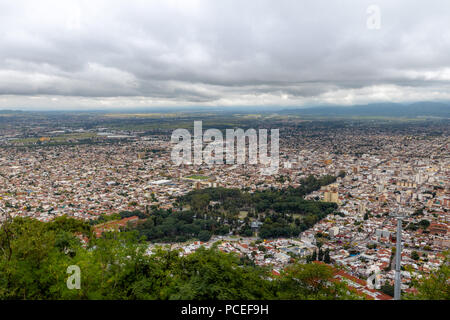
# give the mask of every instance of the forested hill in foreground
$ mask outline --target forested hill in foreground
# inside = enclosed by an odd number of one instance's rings
[[[357,298],[345,288],[344,284],[332,282],[333,273],[329,266],[314,264],[294,264],[284,271],[282,275],[274,278],[269,269],[255,266],[233,254],[226,254],[215,248],[209,249],[202,248],[188,256],[180,256],[179,252],[160,249],[152,255],[147,255],[147,243],[137,238],[136,232],[117,232],[104,234],[103,238],[96,238],[90,230],[89,224],[71,218],[59,217],[47,223],[29,218],[16,218],[3,224],[0,230],[0,299],[133,299],[193,299],[197,300],[212,299],[226,300],[239,299],[350,299]],[[79,289],[69,289],[66,284],[69,276],[66,269],[70,266],[79,266],[81,280]],[[85,247],[74,234],[83,234],[91,239]],[[300,281],[293,281],[294,277]]]
[[[0,228],[0,300],[21,299],[29,300],[78,299],[115,299],[119,300],[154,299],[187,299],[202,300],[206,299],[227,300],[283,299],[288,300],[311,299],[354,299],[358,298],[343,283],[334,281],[332,268],[328,265],[312,263],[302,264],[297,262],[290,265],[277,276],[272,275],[269,268],[258,267],[235,255],[223,253],[214,247],[210,249],[201,248],[188,256],[180,256],[178,251],[160,249],[152,255],[147,255],[147,243],[138,238],[136,232],[110,232],[99,238],[94,237],[90,224],[71,218],[59,217],[47,223],[29,218],[20,218],[4,221]],[[448,267],[445,263],[431,278],[423,279],[417,284],[418,294],[415,298],[422,299],[448,299]],[[69,265],[79,267],[81,280],[79,289],[69,289],[67,285]],[[77,235],[89,237],[88,243],[84,246]]]
[[[306,108],[299,108],[285,109],[279,112],[281,114],[291,114],[309,116],[332,117],[400,117],[405,118],[428,117],[450,118],[450,102],[446,103],[432,102],[417,102],[410,104],[388,103],[380,103],[363,105],[347,106],[321,106]]]

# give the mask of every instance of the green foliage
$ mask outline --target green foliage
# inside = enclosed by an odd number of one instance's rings
[[[208,241],[212,233],[219,234],[226,234],[229,229],[228,226],[219,225],[219,222],[211,218],[203,219],[195,219],[195,213],[191,211],[181,211],[175,212],[163,210],[154,210],[149,218],[138,224],[136,228],[140,235],[150,241],[171,242],[183,242],[192,239],[199,239],[202,233],[202,239],[206,239],[206,234],[208,234]]]
[[[205,242],[209,241],[211,237],[211,233],[209,231],[203,230],[201,232],[200,230],[198,237],[200,241]]]
[[[207,231],[211,234],[224,235],[232,231],[236,234],[248,237],[253,236],[254,232],[250,226],[251,220],[265,221],[259,231],[259,238],[295,237],[301,232],[311,227],[318,221],[337,209],[337,204],[305,200],[304,195],[336,180],[334,176],[325,176],[318,178],[311,176],[302,180],[302,184],[299,188],[271,189],[252,193],[244,192],[238,189],[216,188],[210,188],[195,190],[177,199],[176,206],[180,208],[190,206],[190,211],[179,211],[173,212],[154,208],[150,216],[136,214],[146,220],[137,226],[140,235],[151,241],[176,242],[181,242],[192,239],[199,239],[200,233],[207,235],[203,231]],[[249,211],[248,215],[242,222],[238,216],[241,210]],[[210,205],[211,200],[219,204]],[[302,217],[294,219],[293,215]],[[124,217],[122,212],[120,217]]]
[[[322,261],[323,259],[324,254],[321,248],[319,248],[318,259],[318,261]]]
[[[320,208],[314,206],[315,201],[306,201],[302,197],[324,186],[336,181],[336,177],[326,175],[317,179],[312,175],[307,178],[302,180],[300,187],[296,188],[291,187],[284,189],[269,189],[252,193],[244,192],[238,189],[216,188],[210,188],[195,190],[178,199],[179,202],[190,205],[194,212],[202,212],[206,210],[210,200],[220,202],[223,210],[233,212],[243,208],[252,208],[257,213],[275,212],[283,214],[290,213],[302,214],[318,212]],[[327,205],[336,208],[336,206],[329,204]]]
[[[380,291],[392,297],[394,297],[394,290],[395,290],[394,286],[391,285],[387,283],[386,283],[381,286]]]
[[[121,219],[121,215],[119,213],[115,213],[113,214],[108,215],[106,214],[102,214],[95,220],[90,220],[90,224],[93,225],[101,224],[107,222]]]
[[[417,223],[410,223],[407,228],[407,230],[410,230],[415,231],[419,229],[420,228],[425,230],[426,229],[429,227],[430,223],[428,220],[426,220],[424,219]]]
[[[418,208],[420,209],[416,209],[413,214],[410,215],[412,216],[422,216],[423,214],[423,212],[424,208]]]
[[[210,197],[208,194],[202,193],[197,193],[193,195],[191,201],[191,206],[194,211],[199,213],[204,212],[207,210],[210,201]]]
[[[89,235],[91,232],[91,228],[88,222],[83,221],[77,219],[69,218],[66,216],[59,216],[61,217],[56,217],[52,222],[52,223],[46,225],[49,230],[63,231],[62,230],[69,232],[77,232],[85,235]]]
[[[179,290],[170,298],[177,299],[193,299],[197,300],[214,299],[226,300],[237,299],[269,299],[273,297],[273,292],[271,283],[263,278],[266,273],[263,269],[247,266],[240,266],[240,261],[236,256],[218,251],[201,249],[183,259],[181,264],[183,268],[177,282]]]
[[[330,264],[331,262],[330,254],[330,250],[327,248],[325,251],[324,255],[324,259],[323,260],[326,264]]]
[[[251,228],[248,224],[244,224],[241,229],[240,228],[239,234],[246,237],[251,237],[253,234],[253,232]]]
[[[424,219],[419,222],[419,226],[424,229],[428,228],[430,224],[430,221]]]
[[[142,212],[143,211],[137,210],[133,210],[135,211],[123,211],[119,212],[120,217],[121,219],[130,217],[135,216],[136,216],[140,219],[145,219],[149,217],[149,215]]]
[[[405,296],[406,299],[425,300],[450,300],[450,285],[449,281],[450,277],[449,256],[447,251],[445,261],[440,267],[437,271],[433,272],[427,276],[423,275],[422,279],[413,279],[412,284],[418,290],[417,294],[409,294]]]
[[[308,266],[296,265],[289,268],[287,272],[278,277],[273,278],[269,269],[255,266],[252,260],[239,258],[234,254],[226,254],[214,248],[210,249],[201,248],[194,253],[187,256],[180,256],[178,251],[158,249],[151,255],[146,255],[147,245],[140,241],[137,232],[113,232],[104,234],[101,238],[92,238],[87,246],[83,246],[74,234],[89,228],[70,218],[65,218],[46,223],[27,218],[17,218],[12,221],[3,224],[0,230],[0,299],[176,299],[347,299],[352,297],[338,285],[330,282],[331,274],[324,266],[312,264]],[[81,289],[67,289],[66,282],[68,278],[67,266],[77,265],[81,271]]]

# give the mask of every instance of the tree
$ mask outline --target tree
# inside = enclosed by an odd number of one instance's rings
[[[211,237],[211,233],[209,231],[203,230],[199,233],[198,237],[200,241],[205,242],[209,241]]]
[[[430,221],[424,219],[419,222],[419,226],[423,229],[427,229],[429,227],[430,223]]]
[[[322,240],[318,240],[317,242],[317,246],[320,250],[323,245],[323,241]]]
[[[330,250],[327,248],[325,251],[324,257],[323,261],[328,264],[332,263],[331,262],[330,254]]]
[[[323,252],[321,248],[319,250],[318,257],[318,261],[322,261],[323,259]]]
[[[395,290],[394,286],[393,286],[388,283],[386,283],[381,286],[380,291],[392,297],[394,296],[394,290]]]
[[[196,212],[205,212],[209,204],[210,200],[210,198],[208,194],[196,194],[192,197],[191,206],[192,204],[192,209]]]
[[[333,270],[324,268],[326,265],[309,264],[305,265],[300,264],[292,265],[278,277],[272,275],[269,268],[262,268],[245,259],[240,259],[235,253],[222,253],[214,244],[210,250],[202,247],[188,256],[179,255],[179,251],[156,247],[151,255],[147,254],[148,244],[141,239],[138,231],[106,232],[100,238],[92,237],[86,245],[82,245],[75,235],[79,233],[79,221],[69,218],[47,222],[43,222],[28,218],[15,218],[8,225],[8,235],[3,224],[0,230],[0,299],[108,299],[112,300],[137,299],[225,299],[229,300],[242,299],[260,300],[265,299],[347,299],[352,298],[345,286],[333,282]],[[66,270],[69,265],[77,265],[81,271],[81,288],[77,290],[69,290],[66,285],[67,276]],[[151,226],[159,227],[167,221],[156,214],[149,219]],[[164,226],[159,232],[173,232],[171,228]],[[211,232],[203,229],[197,233],[201,235]]]
[[[223,253],[218,250],[209,250],[204,248],[200,248],[194,253],[182,259],[182,268],[177,276],[176,289],[171,295],[171,299],[193,299],[197,300],[212,299],[268,299],[273,298],[272,287],[271,282],[263,278],[264,270],[256,267],[246,266],[238,267],[240,262],[236,255]]]
[[[258,248],[259,251],[266,252],[267,250],[267,248],[265,246],[261,245],[259,245]]]
[[[417,294],[409,294],[405,296],[406,299],[427,300],[450,300],[450,286],[449,281],[450,277],[449,256],[448,252],[445,253],[445,259],[444,263],[440,266],[438,270],[428,275],[422,275],[422,279],[413,279],[412,284],[417,290]]]
[[[416,261],[420,259],[420,258],[419,254],[415,251],[412,251],[411,256],[412,259],[416,260]]]
[[[249,225],[247,224],[245,224],[241,229],[239,232],[240,235],[247,237],[251,237],[253,235],[253,231]]]

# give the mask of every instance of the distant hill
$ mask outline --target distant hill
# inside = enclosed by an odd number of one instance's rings
[[[450,118],[450,103],[426,102],[419,102],[410,104],[390,103],[379,103],[363,105],[349,106],[322,106],[306,108],[290,109],[285,109],[279,112],[285,114],[291,114],[315,116],[348,117],[346,116],[370,116],[393,117],[433,117]]]
[[[8,114],[23,113],[23,111],[21,110],[17,110],[3,109],[5,110],[0,110],[0,114]]]

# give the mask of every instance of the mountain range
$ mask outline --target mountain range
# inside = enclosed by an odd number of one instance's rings
[[[391,103],[376,103],[364,105],[346,106],[321,106],[302,108],[297,108],[283,109],[278,113],[285,114],[292,114],[310,116],[330,116],[334,117],[363,116],[397,117],[431,117],[450,118],[450,102],[446,103],[436,102],[417,102],[409,104]]]

